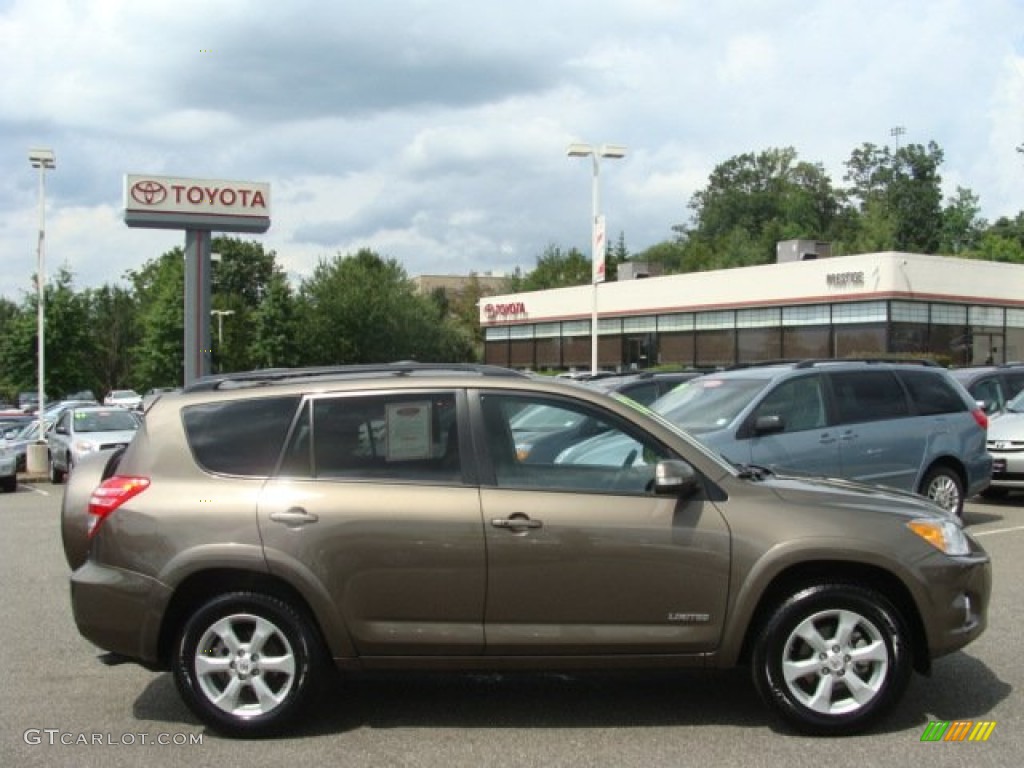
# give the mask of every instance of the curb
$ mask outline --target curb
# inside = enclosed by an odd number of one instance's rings
[[[20,484],[25,484],[44,483],[49,482],[49,476],[45,473],[18,473],[17,478],[17,482]]]

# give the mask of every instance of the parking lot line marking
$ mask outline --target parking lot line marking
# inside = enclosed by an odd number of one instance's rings
[[[1020,531],[1024,530],[1024,526],[1016,526],[1014,527],[1006,528],[977,532],[972,532],[972,536],[978,537]]]
[[[24,487],[31,491],[41,495],[48,496],[52,495],[48,491],[37,488],[31,484],[21,484],[20,487]]]

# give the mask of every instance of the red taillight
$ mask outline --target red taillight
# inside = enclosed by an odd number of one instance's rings
[[[981,428],[987,430],[989,424],[989,420],[985,411],[979,408],[972,409],[972,415]]]
[[[148,488],[150,484],[149,478],[134,476],[115,476],[105,481],[93,491],[88,504],[88,510],[90,517],[88,523],[88,537],[92,538],[98,530],[101,523],[114,511],[127,501]]]

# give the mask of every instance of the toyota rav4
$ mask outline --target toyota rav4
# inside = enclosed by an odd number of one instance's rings
[[[733,466],[658,415],[625,398],[488,366],[408,364],[266,371],[206,378],[154,402],[128,448],[88,455],[69,477],[62,508],[63,543],[71,572],[71,603],[81,635],[106,651],[170,672],[184,701],[207,725],[231,735],[263,735],[286,728],[320,692],[329,670],[552,670],[747,666],[764,701],[795,728],[813,734],[843,734],[868,728],[900,699],[913,671],[928,673],[933,659],[966,646],[984,631],[991,587],[990,558],[955,517],[921,496],[843,481],[779,475],[754,466]],[[588,419],[636,443],[628,457],[613,464],[522,460],[512,431],[516,415],[536,406],[560,410],[569,424]]]

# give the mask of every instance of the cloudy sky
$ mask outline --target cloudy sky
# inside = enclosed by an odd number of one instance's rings
[[[839,185],[849,152],[864,143],[893,144],[892,128],[903,126],[902,143],[936,141],[946,154],[942,172],[947,195],[962,185],[976,192],[988,220],[1024,210],[1024,157],[1013,150],[1024,141],[1024,2],[1018,0],[568,0],[323,0],[0,0],[0,295],[20,302],[36,268],[38,177],[26,158],[30,146],[51,147],[58,167],[47,175],[47,272],[63,265],[72,271],[77,289],[121,282],[124,274],[185,240],[182,232],[129,229],[123,223],[123,176],[127,173],[270,182],[273,225],[259,239],[297,279],[309,274],[318,260],[368,247],[403,264],[409,275],[528,271],[547,246],[590,248],[591,161],[565,156],[569,142],[625,144],[628,157],[601,163],[601,195],[610,241],[622,234],[631,253],[672,238],[671,226],[687,221],[686,203],[716,165],[738,154],[791,145],[802,160],[822,163]]]

